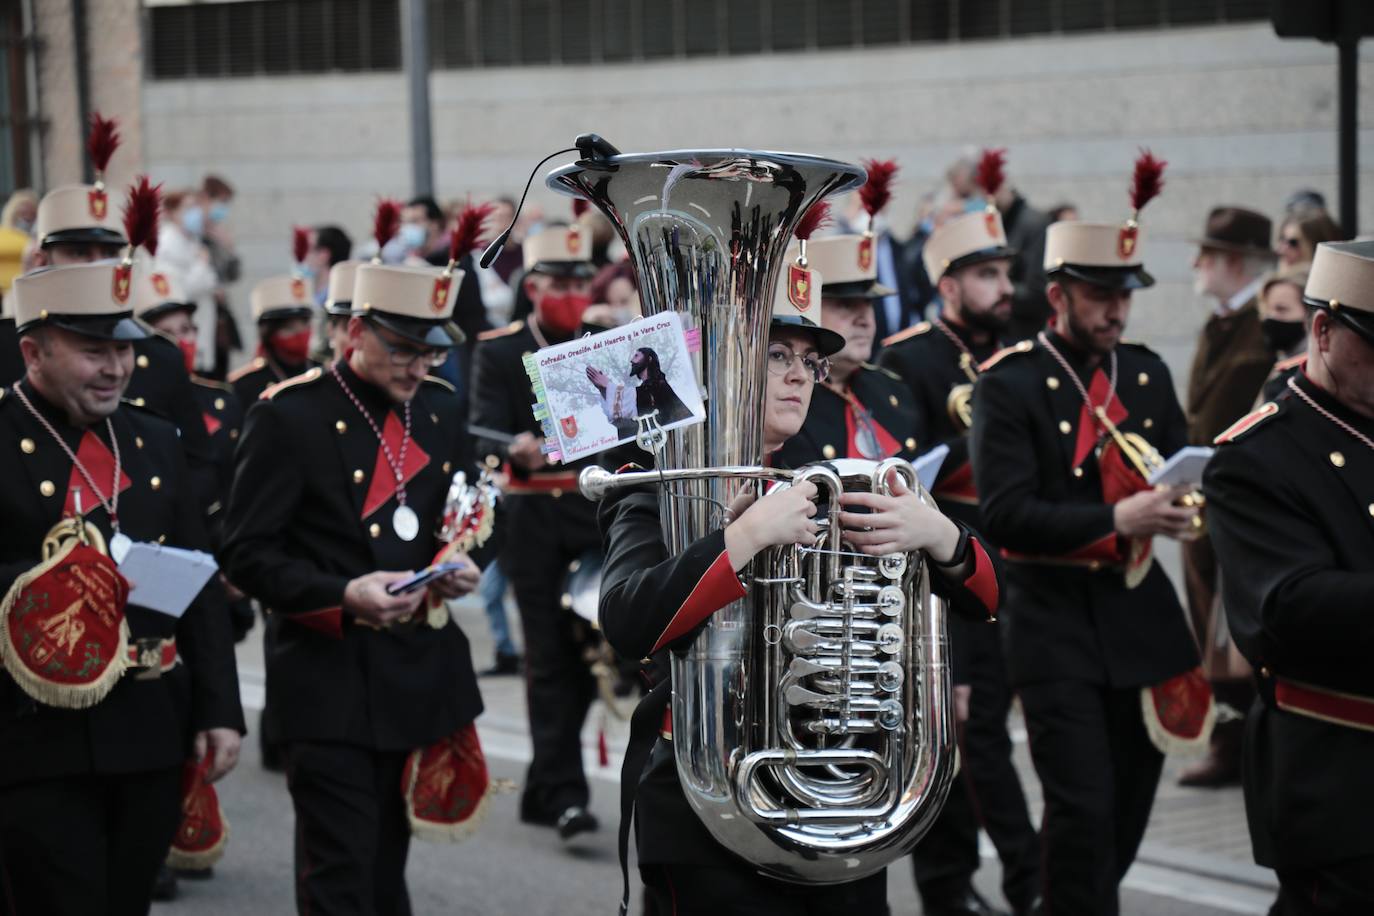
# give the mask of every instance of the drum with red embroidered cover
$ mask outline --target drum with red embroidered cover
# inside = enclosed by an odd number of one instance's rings
[[[1216,718],[1215,703],[1211,688],[1201,668],[1197,667],[1161,683],[1141,688],[1142,710],[1151,741],[1163,753],[1196,751],[1207,747]]]
[[[409,755],[403,773],[403,792],[412,835],[425,839],[455,842],[467,838],[476,829],[484,815],[491,790],[491,782],[474,723],[468,723],[452,735]]]
[[[123,613],[131,588],[116,566],[91,537],[76,537],[74,525],[70,536],[45,541],[45,561],[17,577],[0,605],[0,663],[23,691],[41,704],[72,709],[86,708],[97,704],[111,691],[128,666],[129,627]]]
[[[212,759],[208,752],[201,761],[188,760],[183,766],[181,793],[182,818],[167,856],[167,865],[177,869],[199,870],[211,867],[222,858],[229,836],[229,826],[221,810],[216,790],[207,778]]]

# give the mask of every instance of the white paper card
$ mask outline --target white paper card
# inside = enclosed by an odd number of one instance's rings
[[[665,431],[705,421],[705,409],[692,357],[679,313],[668,312],[640,318],[626,325],[544,348],[527,358],[526,365],[539,401],[535,414],[557,445],[549,457],[566,463],[637,439],[637,416],[654,409],[658,423]]]
[[[942,466],[950,451],[948,444],[939,444],[925,453],[917,457],[912,463],[916,471],[922,487],[928,491],[932,489]]]
[[[208,553],[147,542],[135,542],[130,547],[127,555],[118,567],[122,575],[132,583],[132,590],[127,602],[179,619],[218,568],[214,558]]]
[[[1188,446],[1181,449],[1169,458],[1158,470],[1151,474],[1148,482],[1154,486],[1195,486],[1201,482],[1204,469],[1214,453],[1214,449],[1203,446]]]

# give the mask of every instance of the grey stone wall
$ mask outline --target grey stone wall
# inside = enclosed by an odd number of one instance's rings
[[[627,150],[730,146],[798,150],[848,158],[896,156],[903,169],[891,219],[902,232],[910,227],[918,196],[935,186],[946,163],[966,144],[1007,146],[1011,178],[1036,205],[1074,201],[1088,219],[1121,219],[1127,215],[1126,189],[1134,153],[1144,145],[1169,161],[1168,187],[1143,220],[1152,236],[1146,259],[1161,283],[1139,297],[1128,333],[1161,349],[1182,383],[1195,334],[1210,307],[1191,294],[1189,241],[1214,203],[1245,203],[1276,216],[1286,196],[1298,187],[1315,187],[1335,203],[1336,77],[1333,49],[1315,43],[1278,40],[1266,24],[966,44],[561,69],[539,68],[439,72],[432,79],[437,180],[442,198],[517,192],[533,161],[593,129]],[[408,193],[408,122],[402,74],[144,83],[143,146],[150,171],[170,186],[195,181],[208,169],[228,176],[240,189],[234,228],[241,241],[248,281],[287,268],[291,224],[334,221],[361,236],[375,196]],[[1362,224],[1374,231],[1373,42],[1362,49]],[[567,206],[538,186],[533,194],[553,211]],[[246,305],[247,282],[236,298]]]

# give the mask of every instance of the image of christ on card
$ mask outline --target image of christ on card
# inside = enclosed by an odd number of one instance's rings
[[[559,444],[562,461],[568,461],[637,440],[642,418],[650,417],[666,431],[705,420],[705,412],[692,358],[679,316],[672,312],[634,320],[631,324],[540,350],[533,357],[537,391],[542,387],[542,398]]]

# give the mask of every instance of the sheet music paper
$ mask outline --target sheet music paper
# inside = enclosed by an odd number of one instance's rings
[[[127,603],[180,618],[218,568],[211,554],[149,542],[134,542],[118,568],[133,587]]]
[[[925,453],[917,457],[912,463],[916,471],[922,487],[928,491],[932,489],[937,478],[939,471],[950,451],[948,444],[939,444]]]
[[[1182,448],[1167,460],[1164,465],[1151,475],[1148,482],[1155,486],[1164,485],[1168,486],[1179,485],[1195,486],[1201,482],[1204,468],[1214,453],[1214,449],[1203,446],[1188,446]]]

